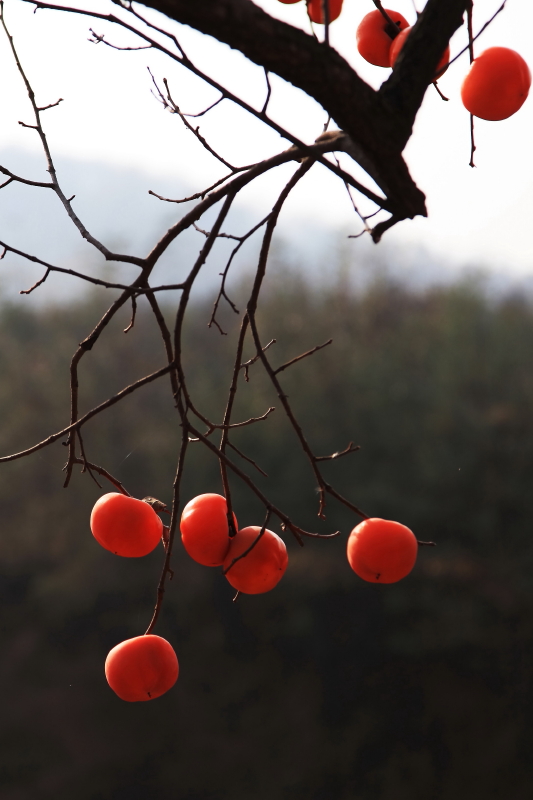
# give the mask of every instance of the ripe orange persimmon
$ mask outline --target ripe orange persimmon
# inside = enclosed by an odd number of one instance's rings
[[[180,527],[183,545],[188,554],[197,562],[206,566],[219,566],[223,563],[229,548],[230,542],[226,500],[223,496],[211,493],[206,493],[193,498],[185,507],[182,513]],[[233,517],[236,531],[239,528],[235,515]]]
[[[235,563],[225,575],[230,584],[238,591],[248,594],[256,594],[266,592],[273,589],[282,577],[288,564],[288,557],[284,541],[275,533],[266,529],[257,543],[249,553]],[[241,529],[232,540],[224,564],[224,569],[228,569],[233,560],[249,548],[256,539],[261,530],[260,526],[251,526]]]
[[[393,40],[387,31],[388,22],[378,10],[374,10],[366,15],[359,24],[356,33],[357,48],[360,54],[365,60],[374,65],[384,67],[390,67],[390,50]],[[388,15],[401,31],[410,25],[400,13],[389,9],[385,9]]]
[[[91,514],[90,523],[91,530],[96,540],[105,548],[118,555],[128,557],[140,557],[148,554],[156,547],[162,536],[163,525],[161,520],[151,506],[141,500],[118,493],[108,493],[101,497],[94,506]]]
[[[531,73],[525,60],[514,50],[503,47],[492,47],[481,53],[474,61],[462,84],[461,95],[463,104],[470,113],[482,119],[493,121],[506,119],[518,111],[528,96],[531,83]]]
[[[315,23],[324,24],[323,4],[323,0],[307,0],[307,8],[310,19]],[[340,15],[342,8],[343,0],[328,0],[329,6],[329,22],[336,20]]]
[[[179,672],[179,664],[174,650],[168,641],[158,636],[149,634],[126,640],[116,646],[109,652],[105,664],[105,674],[110,687],[123,700],[131,702],[146,701],[157,698],[167,692],[176,682]]]
[[[416,561],[418,550],[418,543],[412,531],[405,526],[397,522],[378,518],[370,518],[357,525],[350,534],[347,545],[347,555],[350,566],[358,576],[369,582],[383,583],[387,584],[397,582],[408,574],[412,569]]]
[[[411,27],[404,29],[394,40],[391,45],[389,54],[390,60],[390,66],[393,67],[406,40],[411,30]],[[436,68],[435,77],[438,78],[446,71],[448,63],[450,59],[450,49],[448,45]]]

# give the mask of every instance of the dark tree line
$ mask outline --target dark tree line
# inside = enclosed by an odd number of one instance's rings
[[[337,510],[328,522],[341,528],[342,538],[301,548],[289,541],[288,573],[273,593],[231,602],[232,591],[218,570],[197,566],[178,544],[159,632],[174,642],[183,668],[176,689],[154,704],[122,704],[108,689],[103,674],[103,656],[117,641],[135,634],[151,597],[161,555],[156,551],[148,560],[120,559],[100,549],[89,532],[88,516],[99,489],[76,474],[72,491],[60,490],[64,449],[59,442],[34,459],[5,464],[0,482],[3,712],[0,727],[0,776],[3,798],[155,799],[266,800],[270,798],[352,800],[470,800],[471,796],[528,798],[531,784],[531,535],[533,458],[532,401],[533,311],[520,297],[489,303],[472,284],[415,295],[394,285],[377,285],[358,298],[339,286],[312,294],[299,279],[285,274],[269,287],[259,325],[271,339],[275,365],[329,334],[334,339],[308,374],[304,364],[295,367],[286,384],[319,452],[350,435],[361,448],[347,467],[332,463],[329,469],[343,490],[352,489],[375,514],[404,520],[418,534],[438,540],[438,549],[422,553],[411,577],[394,586],[365,585],[347,567],[344,538],[358,519],[347,510]],[[0,319],[0,405],[3,449],[40,435],[69,408],[64,373],[73,339],[81,334],[101,303],[97,297],[74,308],[34,312],[4,305]],[[91,423],[90,437],[117,476],[138,495],[165,493],[178,444],[171,401],[162,383],[150,385]],[[242,430],[237,440],[268,474],[277,476],[276,499],[304,521],[314,519],[314,494],[307,480],[305,459],[287,445],[293,432],[277,410],[268,421]],[[157,339],[149,310],[140,304],[136,327],[113,348],[97,350],[87,386],[87,405],[97,403],[146,367]],[[194,307],[190,327],[191,383],[215,409],[222,400],[236,329],[229,316],[227,339],[206,326],[211,306]],[[184,500],[203,490],[220,491],[216,460],[192,445],[191,468],[184,482]],[[270,401],[271,387],[255,364],[240,401],[242,414]],[[242,524],[253,523],[261,509],[248,490],[235,489],[235,508]],[[108,334],[112,341],[129,320],[125,309]]]

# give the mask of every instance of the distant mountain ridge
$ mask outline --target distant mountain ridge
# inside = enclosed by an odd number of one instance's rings
[[[168,227],[184,214],[188,206],[162,202],[148,193],[150,189],[170,198],[185,197],[199,190],[172,176],[153,175],[143,170],[59,156],[56,161],[59,179],[66,193],[76,195],[72,206],[90,232],[112,250],[144,256]],[[332,229],[304,219],[284,219],[282,215],[273,248],[271,269],[296,269],[305,273],[310,283],[319,284],[340,278],[353,290],[363,288],[377,276],[404,284],[415,289],[424,289],[434,284],[449,284],[461,279],[465,273],[464,266],[446,264],[441,258],[420,248],[395,246],[385,241],[375,248],[367,239],[349,240],[346,231]],[[51,263],[122,281],[132,280],[137,273],[135,267],[109,264],[83,240],[52,191],[11,183],[0,191],[0,240]],[[186,274],[204,240],[202,233],[191,230],[180,236],[161,260],[152,277],[156,283],[180,282]],[[0,262],[0,301],[21,299],[19,293],[41,277],[44,269],[10,253]],[[27,179],[40,181],[48,179],[44,158],[40,154],[12,147],[0,150],[0,164]],[[73,278],[54,275],[32,295],[32,303],[66,302],[84,292],[87,285]],[[197,281],[197,293],[214,292],[234,242],[220,240]],[[503,268],[486,275],[484,281],[491,294],[501,295],[512,291],[533,294],[533,278],[508,277]],[[263,216],[266,211],[236,204],[223,229],[242,234]],[[254,265],[260,238],[260,233],[244,249],[232,267],[233,280],[237,280]],[[208,214],[201,224],[208,228],[210,218]]]

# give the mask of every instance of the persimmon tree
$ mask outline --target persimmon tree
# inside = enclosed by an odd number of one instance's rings
[[[3,231],[0,236],[3,258],[14,254],[43,267],[43,276],[23,294],[36,291],[52,273],[61,273],[116,293],[115,299],[73,353],[70,368],[70,420],[62,428],[24,450],[0,458],[1,463],[27,457],[59,441],[66,445],[65,486],[69,486],[77,466],[98,483],[103,478],[119,493],[129,496],[127,489],[91,454],[86,433],[89,421],[154,381],[168,381],[182,435],[169,509],[154,497],[144,498],[156,512],[170,514],[169,525],[163,527],[164,558],[154,611],[146,632],[151,635],[162,605],[183,503],[181,485],[190,447],[205,447],[219,463],[229,537],[237,535],[231,488],[232,481],[240,481],[264,504],[264,524],[246,528],[246,543],[232,549],[223,566],[226,572],[258,545],[257,554],[272,534],[266,527],[273,519],[302,545],[307,537],[336,536],[306,531],[271,501],[263,480],[252,477],[263,469],[233,442],[234,431],[247,425],[266,425],[275,408],[258,408],[255,417],[235,420],[235,398],[243,381],[253,380],[253,369],[263,369],[294,432],[294,444],[302,450],[309,464],[309,478],[318,488],[318,517],[325,518],[327,500],[341,503],[362,520],[370,518],[353,499],[342,495],[323,475],[322,464],[348,456],[358,449],[354,442],[340,443],[338,452],[317,455],[311,439],[301,426],[283,386],[283,373],[331,343],[321,343],[283,364],[276,364],[273,345],[258,327],[256,317],[276,226],[290,192],[317,166],[329,170],[347,187],[364,234],[378,243],[387,230],[407,219],[426,215],[425,193],[414,183],[402,154],[412,134],[414,121],[454,32],[465,25],[464,50],[451,56],[452,62],[467,50],[473,61],[475,33],[472,22],[472,0],[428,0],[405,39],[394,66],[378,90],[373,90],[329,43],[330,4],[322,2],[323,25],[309,33],[277,19],[249,0],[145,0],[139,3],[113,0],[108,14],[91,8],[90,0],[85,7],[72,7],[34,0],[26,0],[40,13],[77,14],[90,20],[92,41],[122,50],[141,49],[157,51],[199,78],[218,93],[216,101],[196,115],[184,114],[172,82],[153,73],[153,91],[159,102],[193,133],[207,152],[227,170],[222,178],[187,198],[156,198],[176,209],[175,220],[148,252],[134,255],[112,251],[88,229],[63,190],[46,134],[45,113],[59,103],[37,97],[9,29],[3,1],[0,5],[1,22],[31,105],[34,119],[23,122],[40,140],[45,156],[49,178],[37,182],[1,166],[4,192],[13,182],[25,185],[29,191],[54,192],[77,231],[106,262],[120,263],[131,268],[131,281],[122,283],[56,265],[13,246]],[[185,330],[192,289],[209,256],[222,238],[233,241],[208,324],[223,335],[220,307],[225,303],[240,319],[232,372],[227,376],[227,395],[219,417],[214,419],[205,413],[202,399],[191,392],[184,364]],[[133,314],[126,332],[134,327],[138,299],[146,298],[161,336],[161,351],[153,354],[154,369],[87,412],[80,415],[81,367],[118,311],[130,303]],[[287,143],[276,155],[246,166],[233,166],[202,134],[191,117],[204,115],[221,102],[234,104],[279,135]],[[180,43],[179,29],[174,23],[189,26],[234,48],[265,71],[265,93],[252,105],[193,62]],[[272,95],[271,75],[275,75],[307,94],[324,109],[324,126],[313,141],[303,141],[268,112]],[[230,234],[225,228],[230,210],[245,188],[265,174],[291,162],[295,169],[272,207],[243,235]],[[153,280],[154,268],[179,236],[193,227],[203,233],[203,244],[183,281],[161,285]],[[245,307],[239,310],[228,292],[228,274],[238,252],[253,236],[262,237],[258,259]],[[368,0],[361,13],[378,12],[391,43],[405,24],[395,24],[379,0]],[[98,23],[110,24],[134,37],[132,46],[121,47],[98,31]],[[178,292],[173,325],[168,326],[160,300],[167,292]],[[363,169],[370,180],[366,183],[353,175],[346,157]],[[353,195],[357,192],[372,211],[361,213]],[[504,1],[493,18],[481,21],[478,35],[505,6]],[[212,211],[216,213],[209,230],[201,226]],[[317,19],[317,3],[313,0],[307,11]],[[253,357],[245,359],[245,346],[252,344]],[[157,496],[165,487],[152,487]],[[115,553],[116,544],[103,544]],[[233,585],[240,586],[236,569]],[[343,153],[343,167],[336,156]]]

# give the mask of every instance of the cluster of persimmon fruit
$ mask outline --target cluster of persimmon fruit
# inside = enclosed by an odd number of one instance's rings
[[[490,47],[474,59],[462,83],[461,94],[462,103],[471,114],[484,120],[495,121],[506,119],[518,111],[526,100],[531,84],[531,74],[526,62],[517,51],[505,47]],[[368,62],[379,67],[393,67],[411,30],[408,21],[396,10],[384,9],[386,16],[377,9],[363,17],[356,31],[356,43],[359,54]],[[324,0],[306,0],[308,17],[315,23],[324,24]],[[343,0],[328,0],[329,22],[335,21],[341,15]],[[450,58],[450,50],[447,46],[436,69],[435,80],[446,71]],[[392,38],[389,32],[391,22],[397,27],[398,33]],[[278,0],[284,4],[295,4],[303,0]]]
[[[260,594],[273,589],[284,575],[288,564],[287,549],[282,539],[264,526],[250,526],[239,529],[235,515],[230,529],[226,499],[219,494],[207,493],[193,498],[183,509],[180,525],[182,543],[189,556],[200,564],[210,567],[222,567],[224,576],[237,592],[245,594]],[[170,642],[156,635],[146,634],[122,641],[110,651],[105,662],[105,673],[109,685],[122,700],[133,702],[155,699],[170,689],[177,680],[179,671],[178,659]],[[127,557],[142,557],[153,551],[160,541],[168,547],[167,530],[155,509],[165,506],[152,498],[140,500],[124,494],[113,492],[102,496],[93,507],[90,521],[91,531],[99,544],[116,555]],[[417,558],[418,542],[411,530],[398,522],[370,517],[355,527],[349,536],[347,548],[348,562],[356,574],[366,581],[377,583],[393,583],[405,577],[412,569]]]

